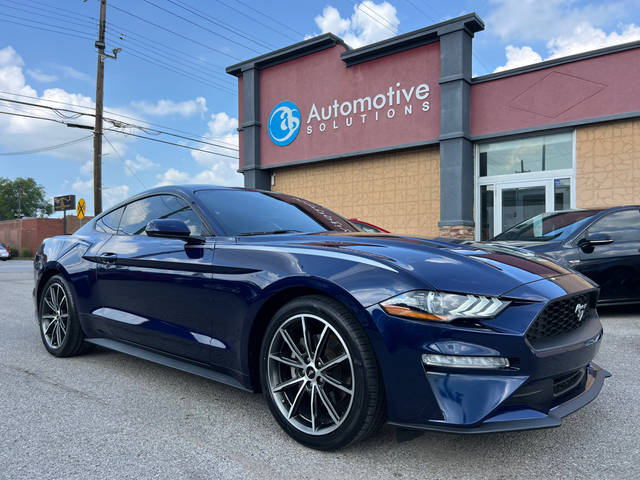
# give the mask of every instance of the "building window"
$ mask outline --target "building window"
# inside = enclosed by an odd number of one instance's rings
[[[572,168],[573,160],[573,135],[569,133],[558,134],[493,143],[487,143],[479,145],[479,173],[481,177],[501,175],[522,174],[545,171],[567,169]]]
[[[575,208],[575,163],[574,132],[563,133],[496,142],[478,144],[476,148],[476,240],[487,240],[521,222],[542,213]]]

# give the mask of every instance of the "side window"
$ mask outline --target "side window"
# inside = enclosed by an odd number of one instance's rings
[[[201,235],[204,229],[201,221],[198,215],[189,207],[185,201],[173,195],[157,195],[133,202],[127,205],[119,227],[119,233],[129,235],[138,235],[145,234],[145,228],[149,221],[156,219],[176,219],[184,221],[190,229],[192,235]]]
[[[121,207],[116,210],[105,215],[96,221],[94,226],[95,230],[101,232],[111,234],[117,234],[119,224],[123,213],[125,208]]]
[[[599,220],[587,230],[589,234],[600,233],[607,234],[615,241],[640,241],[640,210],[634,209],[615,212],[607,215]]]

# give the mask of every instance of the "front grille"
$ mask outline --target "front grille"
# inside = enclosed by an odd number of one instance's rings
[[[595,306],[597,292],[590,292],[573,296],[550,302],[539,314],[527,331],[526,336],[529,341],[533,341],[551,337],[574,330],[581,326],[590,314],[589,310]],[[576,310],[578,305],[586,305],[586,309],[581,317]]]
[[[553,393],[555,397],[562,395],[566,393],[574,388],[579,384],[583,377],[585,373],[585,369],[583,368],[569,374],[558,377],[553,381]]]

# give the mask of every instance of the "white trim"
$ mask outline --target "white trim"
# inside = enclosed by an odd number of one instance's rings
[[[391,267],[380,262],[356,255],[338,252],[316,249],[300,247],[282,247],[251,245],[221,245],[216,247],[218,249],[222,248],[227,249],[236,249],[260,251],[267,251],[281,253],[289,253],[301,255],[306,255],[326,257],[344,260],[356,263],[366,264],[398,273],[398,270]]]

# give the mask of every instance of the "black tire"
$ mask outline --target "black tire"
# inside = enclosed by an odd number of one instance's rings
[[[59,275],[55,275],[50,278],[45,285],[40,296],[38,306],[38,324],[42,342],[49,353],[57,357],[68,357],[77,355],[81,353],[85,350],[84,335],[78,317],[78,310],[74,290],[66,279]],[[49,294],[50,289],[54,289],[57,296],[60,292],[64,293],[66,300],[66,315],[67,313],[66,331],[62,340],[58,345],[54,339],[53,343],[45,334],[48,324],[54,323],[49,319],[44,317],[52,315],[50,302],[52,297]],[[52,335],[51,329],[49,329],[47,334]],[[63,322],[63,317],[57,320]],[[55,323],[52,328],[55,330]]]
[[[344,305],[328,297],[313,294],[293,300],[282,307],[271,320],[266,330],[261,349],[260,375],[262,390],[271,411],[280,426],[293,438],[300,443],[312,448],[322,450],[334,450],[364,439],[379,429],[384,420],[385,408],[384,390],[373,348],[361,324]],[[344,346],[346,351],[340,355],[335,355],[334,359],[346,354],[350,357],[342,362],[342,366],[327,367],[331,360],[315,363],[303,354],[303,360],[310,362],[305,370],[279,364],[280,360],[274,361],[274,355],[269,355],[278,339],[284,338],[280,327],[295,328],[294,321],[304,315],[309,315],[302,322],[308,324],[321,320],[330,326],[323,348],[322,336],[309,333],[309,352],[324,349],[317,357],[328,356],[327,350],[330,345]],[[274,384],[283,385],[282,379],[277,372],[278,381],[274,380],[274,370],[281,368],[285,373],[290,370],[292,379],[300,383],[291,386],[295,393],[271,392]],[[327,372],[336,372],[336,368],[347,373],[348,379],[340,384],[349,387],[352,397],[337,390],[326,379]],[[349,402],[338,422],[329,419],[331,415],[325,401],[331,403],[330,398],[341,400],[335,395],[342,395]],[[298,411],[303,407],[292,407],[308,403],[310,414],[305,418],[303,413],[296,413],[289,420],[283,410]],[[307,343],[303,334],[293,340],[302,353]],[[322,420],[323,408],[326,426],[312,434]],[[313,428],[304,425],[310,421],[308,417],[313,417]],[[309,392],[302,391],[304,387],[313,391],[314,396]],[[298,362],[291,348],[293,362]],[[287,356],[283,351],[275,356]],[[339,409],[335,408],[332,413],[339,414]],[[309,325],[306,330],[313,330],[313,325]],[[332,368],[322,372],[321,368]]]

